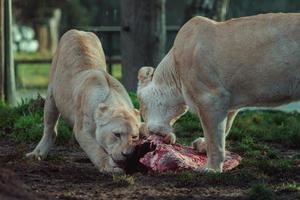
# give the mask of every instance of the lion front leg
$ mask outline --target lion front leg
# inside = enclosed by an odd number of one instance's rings
[[[211,105],[210,109],[202,110],[199,109],[199,117],[201,120],[202,125],[204,132],[207,153],[208,159],[207,164],[207,168],[218,172],[222,172],[223,164],[223,163],[225,159],[225,135],[227,119],[227,114],[226,110],[220,109],[220,107],[216,108]]]
[[[55,140],[57,136],[57,131],[56,129],[57,123],[59,116],[59,112],[56,106],[56,104],[53,95],[52,86],[50,85],[49,84],[48,91],[45,103],[44,112],[44,132],[42,137],[40,141],[36,147],[32,152],[26,154],[26,157],[31,158],[35,158],[39,160],[45,159],[50,149],[54,144]]]
[[[94,165],[98,168],[100,172],[105,173],[124,173],[123,169],[119,168],[114,162],[111,158],[102,147],[99,146],[99,145],[92,136],[91,131],[89,131],[89,128],[76,129],[75,127],[74,131],[75,137],[81,147],[85,152]]]

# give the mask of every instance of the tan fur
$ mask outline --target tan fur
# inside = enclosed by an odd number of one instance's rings
[[[51,77],[48,89],[44,112],[44,134],[42,139],[32,153],[27,154],[28,157],[35,157],[39,159],[45,158],[56,137],[56,123],[60,114],[72,128],[76,138],[82,148],[87,154],[90,159],[101,172],[122,172],[116,162],[124,160],[133,150],[139,135],[140,121],[139,112],[133,108],[132,102],[123,86],[115,79],[106,72],[106,67],[105,56],[99,39],[92,33],[74,30],[70,30],[63,35],[60,41],[59,46],[53,59]]]
[[[177,34],[173,47],[161,62],[155,71],[148,76],[153,78],[149,81],[146,76],[139,80],[138,96],[141,101],[142,113],[145,117],[148,128],[158,131],[171,131],[171,121],[181,115],[184,111],[183,105],[186,105],[200,117],[204,132],[206,144],[203,139],[199,139],[193,144],[200,149],[206,148],[208,155],[208,167],[221,172],[225,154],[225,138],[239,109],[248,106],[272,106],[299,100],[300,96],[300,14],[265,14],[226,21],[219,23],[203,17],[195,17],[186,23]],[[140,73],[144,74],[145,70],[149,71],[149,67],[140,69]]]

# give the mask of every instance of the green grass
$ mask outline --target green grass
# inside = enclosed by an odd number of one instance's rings
[[[273,190],[270,191],[266,185],[281,180],[288,184],[278,187],[280,191],[299,192],[299,183],[293,183],[295,171],[299,171],[300,159],[300,153],[295,153],[290,156],[286,156],[281,153],[288,149],[295,152],[299,149],[299,133],[298,124],[300,124],[300,114],[269,111],[246,111],[239,114],[234,122],[231,134],[227,140],[227,149],[240,154],[243,158],[238,168],[232,171],[219,174],[210,173],[206,174],[191,172],[181,172],[177,174],[168,173],[160,176],[171,176],[175,179],[177,187],[197,187],[205,185],[238,185],[242,187],[250,188],[248,195],[250,199],[254,199],[261,195],[270,194],[266,196],[273,198]],[[18,107],[10,107],[0,102],[0,136],[12,139],[18,143],[37,143],[42,136],[43,130],[43,109],[44,101],[40,96],[39,98],[23,101]],[[188,144],[200,135],[201,129],[198,118],[190,113],[188,113],[178,121],[175,126],[176,131],[179,143]],[[61,118],[58,127],[58,143],[66,143],[72,136],[71,130]],[[121,186],[126,186],[134,184],[134,179],[130,177],[115,176],[114,183]],[[129,93],[134,105],[138,109],[138,103],[135,93]]]
[[[27,88],[46,88],[49,82],[50,66],[52,65],[48,64],[19,64],[18,69],[18,82],[20,86]]]
[[[41,53],[37,52],[33,53],[21,52],[19,52],[14,54],[14,58],[17,60],[28,60],[45,59],[52,59],[52,53],[50,52],[45,52]]]
[[[46,88],[49,82],[49,78],[51,65],[50,63],[38,64],[21,64],[23,63],[19,64],[16,70],[18,75],[17,79],[17,83],[19,87],[30,88]],[[40,53],[26,53],[22,52],[24,53],[16,53],[14,56],[15,60],[20,61],[24,60],[28,61],[35,60],[39,59],[50,60],[52,59],[52,55],[50,52]],[[119,80],[121,79],[121,63],[117,63],[112,65],[112,75]]]
[[[276,189],[279,191],[290,192],[296,192],[300,193],[300,183],[293,182],[291,183],[284,183]]]
[[[135,108],[138,109],[139,107],[139,103],[137,99],[137,95],[135,93],[131,92],[130,91],[129,95]]]
[[[276,158],[277,152],[263,143],[277,143],[286,147],[298,149],[300,148],[300,113],[286,113],[278,111],[244,111],[237,116],[228,139],[230,144],[236,144],[231,148],[237,151],[253,156],[264,154],[271,158]],[[41,96],[34,100],[23,101],[17,108],[11,108],[1,103],[0,106],[0,125],[1,129],[0,133],[8,132],[13,133],[15,140],[22,140],[16,132],[25,134],[24,139],[27,141],[31,139],[35,141],[38,137],[36,139],[25,136],[27,132],[36,135],[43,130],[42,124],[43,112],[43,101]],[[180,143],[188,144],[196,138],[200,136],[202,132],[198,118],[194,114],[188,113],[175,124],[175,128],[178,139]],[[135,107],[138,108],[139,104],[135,93],[129,93]],[[59,121],[59,129],[66,133],[66,126],[63,121]]]
[[[0,135],[5,137],[6,136],[12,139],[18,143],[27,142],[37,142],[41,139],[43,132],[43,112],[44,100],[39,96],[37,99],[25,100],[20,103],[18,107],[10,107],[0,102]],[[66,126],[66,125],[62,119],[60,119],[58,125],[58,137],[57,142],[64,142],[70,139],[72,134],[70,128]]]
[[[242,141],[240,140],[246,137],[252,137],[256,141],[270,142],[274,142],[279,143],[287,147],[296,148],[300,148],[300,113],[285,113],[278,111],[246,111],[239,114],[236,119],[230,132],[229,139]]]
[[[19,64],[17,70],[18,77],[17,78],[17,83],[19,87],[30,88],[45,88],[47,87],[49,82],[50,70],[51,64]],[[112,69],[112,75],[119,80],[121,79],[121,65],[119,64],[113,64]]]
[[[135,180],[133,176],[127,175],[114,175],[113,178],[113,183],[117,186],[124,187],[132,185],[135,183]]]
[[[188,112],[175,123],[174,127],[176,136],[177,136],[177,141],[188,146],[191,142],[192,141],[201,136],[203,136],[202,129],[199,120],[197,116]]]
[[[112,75],[119,80],[121,80],[122,75],[121,64],[113,64],[112,67]]]
[[[6,136],[10,138],[19,143],[26,142],[32,142],[37,143],[41,139],[43,132],[43,112],[44,100],[40,95],[35,99],[24,100],[16,107],[10,107],[1,102],[0,103],[0,136]],[[58,135],[57,142],[61,143],[65,142],[70,139],[72,135],[72,131],[66,124],[63,119],[60,118],[58,125]],[[138,108],[138,102],[134,93],[131,93],[130,96],[132,97],[134,105]]]
[[[256,146],[258,141],[261,142],[272,142],[281,144],[291,148],[300,148],[300,113],[295,112],[293,113],[286,113],[279,111],[244,111],[239,113],[235,120],[229,135],[228,139],[230,140],[237,141],[240,145],[239,147],[245,151],[250,148],[251,149]],[[176,134],[179,140],[185,143],[193,140],[200,136],[203,136],[202,129],[198,118],[194,114],[188,113],[176,122],[175,127]]]

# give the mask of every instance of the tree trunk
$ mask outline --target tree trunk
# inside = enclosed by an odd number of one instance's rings
[[[15,81],[14,64],[13,59],[12,38],[12,4],[11,0],[4,0],[4,8],[5,6],[4,13],[4,18],[5,24],[4,28],[5,46],[5,101],[12,105],[16,105],[16,88]]]
[[[0,0],[0,101],[4,101],[4,65],[5,67],[4,62],[4,0]]]
[[[230,0],[214,0],[214,5],[212,11],[212,19],[216,20],[217,21],[224,21],[226,19],[226,15],[228,8]]]
[[[39,47],[38,48],[38,52],[43,53],[47,52],[49,51],[48,46],[48,28],[47,24],[42,24],[38,23],[37,25],[36,23],[35,29],[37,34],[37,38]]]
[[[50,18],[49,23],[49,42],[48,47],[52,53],[54,53],[57,47],[58,43],[59,32],[59,28],[61,16],[61,9],[54,9],[53,12],[53,16]]]
[[[203,15],[202,4],[203,0],[190,0],[186,2],[185,14],[185,18],[184,22],[188,21],[190,19],[195,16]]]
[[[137,85],[137,73],[140,67],[145,65],[156,66],[163,57],[164,56],[166,32],[165,23],[165,0],[121,0],[121,24],[122,28],[121,32],[122,76],[122,81],[125,87],[130,91],[136,91]]]

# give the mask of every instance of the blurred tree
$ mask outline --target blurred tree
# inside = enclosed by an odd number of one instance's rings
[[[293,12],[295,13],[300,12],[300,1],[292,0],[275,0],[277,1],[271,0],[245,0],[241,1],[239,0],[231,0],[230,3],[229,7],[229,11],[227,14],[227,18],[234,18],[238,17],[254,15],[258,14],[274,12]]]
[[[122,82],[129,91],[136,91],[137,83],[137,73],[140,67],[144,65],[156,66],[162,58],[164,54],[166,29],[165,26],[165,0],[121,0],[121,47],[122,61],[121,59],[122,67]]]
[[[4,88],[5,96],[4,94],[5,99],[9,104],[14,105],[16,104],[16,88],[15,81],[14,64],[13,60],[12,39],[12,1],[10,0],[4,0],[4,66],[5,64],[4,71]]]
[[[52,18],[50,18],[49,23],[49,33],[50,39],[49,37],[48,48],[52,51],[50,52],[54,53],[56,49],[58,44],[59,30],[59,26],[61,18],[61,9],[54,9]]]
[[[62,31],[63,32],[67,31],[65,28],[70,29],[70,28],[74,28],[82,26],[86,26],[89,25],[93,17],[95,10],[96,9],[89,9],[89,3],[90,1],[94,2],[96,0],[65,0],[65,2],[61,7],[64,12],[63,11],[62,20],[62,25],[64,28]],[[95,3],[92,7],[96,8],[99,6]]]
[[[64,4],[67,0],[13,0],[14,6],[15,15],[15,19],[19,22],[33,26],[37,35],[37,39],[39,43],[39,52],[54,51],[56,48],[56,44],[59,32],[58,26],[60,22],[60,17],[61,13],[60,9]]]
[[[231,0],[188,0],[186,4],[185,17],[185,21],[187,21],[193,17],[194,16],[204,16],[213,19],[217,21],[224,21],[226,17],[226,15],[230,1]]]
[[[212,4],[212,9],[210,9],[207,15],[208,17],[213,19],[217,21],[224,21],[226,18],[226,14],[228,10],[228,5],[229,7],[230,0],[211,0]]]
[[[0,101],[4,101],[4,0],[0,0]]]
[[[90,15],[90,24],[93,26],[101,25],[102,26],[119,26],[120,24],[120,1],[122,0],[109,0],[111,1],[103,0],[86,0],[82,3],[87,9]]]
[[[18,23],[26,24],[33,27],[36,33],[36,37],[39,43],[39,52],[54,51],[56,47],[58,40],[60,30],[61,16],[63,21],[67,25],[68,29],[75,26],[86,25],[90,20],[91,13],[87,9],[84,0],[31,0],[27,1],[21,0],[13,0],[14,6],[14,15],[17,22]],[[64,15],[62,16],[61,10],[64,10]]]

